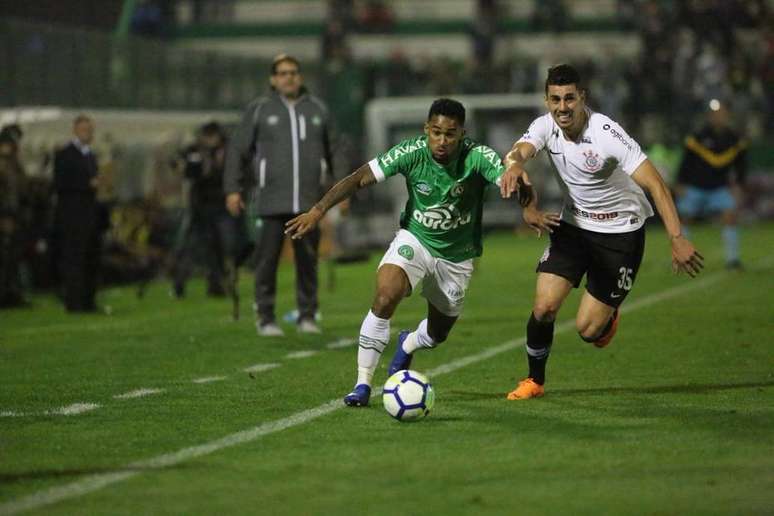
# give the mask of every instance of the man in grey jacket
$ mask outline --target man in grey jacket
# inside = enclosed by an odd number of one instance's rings
[[[305,90],[299,68],[299,62],[292,56],[281,54],[273,60],[270,79],[271,92],[249,104],[228,148],[224,181],[227,208],[232,215],[237,215],[245,208],[241,190],[245,169],[252,169],[256,177],[255,208],[262,222],[256,241],[257,256],[255,286],[258,335],[281,337],[283,332],[276,322],[275,305],[277,267],[284,236],[285,223],[292,218],[309,210],[324,192],[325,177],[332,172],[331,135],[329,114],[324,104]],[[321,333],[315,322],[317,307],[317,274],[319,230],[308,239],[293,240],[296,270],[296,291],[299,314],[298,330],[303,333]]]

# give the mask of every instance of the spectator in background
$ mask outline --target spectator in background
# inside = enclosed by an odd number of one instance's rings
[[[498,6],[496,0],[478,0],[476,12],[471,29],[471,33],[473,50],[473,56],[476,61],[485,67],[491,67],[494,53],[494,43],[498,28]]]
[[[346,35],[344,27],[340,20],[332,19],[327,22],[323,34],[321,45],[322,62],[326,64],[326,61],[335,57],[343,51],[346,51]]]
[[[572,13],[567,4],[564,0],[537,0],[533,2],[532,26],[538,30],[546,30],[554,32],[564,32],[572,21]]]
[[[276,324],[275,304],[277,267],[284,238],[285,223],[297,215],[310,209],[324,192],[324,180],[332,171],[332,146],[331,123],[326,106],[304,88],[298,60],[286,54],[280,54],[272,62],[270,79],[271,93],[249,104],[228,148],[224,186],[228,211],[235,216],[243,211],[242,183],[246,165],[256,166],[257,183],[255,209],[261,220],[261,228],[256,241],[257,256],[256,279],[257,331],[260,336],[282,336],[285,332]],[[319,229],[307,238],[293,241],[296,269],[296,290],[299,314],[297,329],[303,333],[321,333],[315,322],[317,307]]]
[[[94,124],[90,116],[80,115],[74,119],[73,128],[74,137],[70,143],[56,153],[54,167],[54,187],[57,196],[55,218],[55,230],[58,253],[57,257],[60,270],[65,306],[69,312],[96,312],[95,297],[100,261],[101,235],[107,226],[107,218],[96,198],[96,193],[99,180],[97,160],[90,146],[94,135]]]
[[[327,20],[331,21],[335,20],[341,23],[345,32],[351,30],[355,25],[355,9],[354,0],[328,0],[327,5]]]
[[[770,133],[774,131],[774,14],[769,19],[764,31],[761,42],[763,54],[759,70],[762,89],[764,93],[765,110],[765,125],[764,130]]]
[[[185,293],[185,283],[190,276],[196,248],[204,252],[207,268],[207,295],[217,297],[225,296],[224,279],[226,257],[233,254],[239,225],[241,218],[232,217],[225,208],[223,186],[227,140],[224,129],[216,122],[211,122],[202,126],[199,131],[197,142],[184,150],[179,163],[186,179],[190,183],[189,204],[180,233],[181,237],[176,250],[173,271],[173,292],[176,298],[182,298]]]
[[[393,29],[395,21],[394,13],[388,3],[383,0],[365,0],[364,4],[358,18],[359,28],[365,32],[374,32],[378,33],[389,32]]]
[[[171,3],[166,0],[139,0],[138,4],[133,12],[130,23],[131,32],[136,35],[154,38],[161,38],[167,35],[168,24],[172,16]]]
[[[15,125],[5,127],[0,133],[0,308],[23,306],[27,304],[23,298],[19,267],[23,237],[21,210],[25,180],[25,175],[18,158],[18,143],[21,136],[21,130]]]
[[[739,238],[737,226],[738,210],[738,201],[741,197],[746,171],[746,153],[747,143],[731,126],[729,109],[717,100],[711,100],[707,123],[697,132],[688,136],[685,141],[685,154],[679,170],[677,191],[679,196],[677,207],[685,224],[689,224],[702,215],[721,213],[724,226],[722,236],[724,243],[727,269],[742,269],[739,248]],[[682,232],[687,236],[688,230],[685,226]]]

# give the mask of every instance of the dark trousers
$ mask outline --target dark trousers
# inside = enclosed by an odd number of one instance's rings
[[[276,277],[279,258],[284,240],[285,223],[295,215],[262,216],[262,226],[257,236],[256,247],[256,256],[255,296],[259,319],[262,323],[273,322],[275,317]],[[318,285],[318,249],[320,237],[319,228],[299,239],[292,241],[294,252],[296,275],[296,296],[300,319],[313,319],[318,307],[317,293]]]
[[[60,272],[62,281],[65,306],[68,311],[96,311],[95,299],[100,257],[100,234],[95,230],[81,230],[77,227],[61,228],[60,237]]]
[[[4,231],[0,228],[0,307],[9,306],[15,306],[23,303],[21,284],[19,272],[20,250],[21,245],[19,232],[14,229],[10,231]]]
[[[175,287],[182,291],[187,280],[191,274],[197,249],[203,252],[207,270],[208,293],[217,293],[222,291],[226,256],[234,256],[238,235],[238,228],[243,220],[230,216],[221,204],[214,206],[206,206],[198,207],[187,214],[182,231],[182,236],[175,253],[173,276]]]

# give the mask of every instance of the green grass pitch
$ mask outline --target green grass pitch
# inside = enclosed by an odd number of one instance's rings
[[[345,409],[339,402],[354,382],[356,347],[338,339],[354,339],[372,297],[377,254],[367,263],[337,267],[335,290],[325,289],[326,265],[321,266],[322,337],[298,336],[289,326],[287,339],[257,339],[249,302],[243,301],[241,321],[232,323],[228,301],[206,299],[202,282],[193,282],[185,301],[170,300],[165,282],[152,284],[145,298],[138,301],[132,288],[112,288],[100,294],[100,303],[112,305],[114,315],[68,316],[53,297],[36,297],[32,309],[0,312],[0,515],[24,510],[32,514],[303,514],[307,515],[416,514],[773,514],[774,506],[774,224],[743,228],[744,273],[725,272],[718,227],[696,228],[695,242],[706,258],[707,270],[696,280],[671,274],[667,238],[659,228],[649,230],[646,256],[614,340],[605,351],[581,342],[570,323],[559,326],[548,368],[545,398],[511,403],[504,396],[527,371],[521,340],[534,293],[534,267],[546,240],[508,233],[489,234],[470,288],[464,312],[446,344],[416,356],[413,368],[430,373],[437,396],[434,412],[420,423],[403,424],[388,418],[377,397],[367,409]],[[425,312],[424,300],[416,294],[401,304],[391,329],[413,328]],[[294,308],[292,265],[281,265],[277,314]],[[572,322],[580,293],[572,293],[558,320]],[[374,382],[383,383],[394,340],[384,355]],[[240,285],[243,300],[252,299],[252,278],[245,274]],[[64,407],[77,412],[78,403],[98,406],[70,416],[57,413]],[[156,390],[137,397],[116,397],[141,389]],[[273,364],[248,375],[246,367]]]

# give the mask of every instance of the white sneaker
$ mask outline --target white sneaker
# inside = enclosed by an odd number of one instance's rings
[[[284,331],[274,322],[263,324],[257,321],[256,326],[258,335],[264,337],[284,337]]]
[[[304,319],[298,323],[297,328],[298,333],[310,334],[322,334],[321,330],[317,324],[313,321],[308,319]]]

